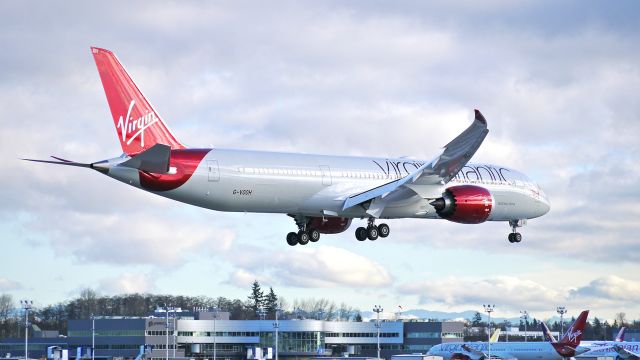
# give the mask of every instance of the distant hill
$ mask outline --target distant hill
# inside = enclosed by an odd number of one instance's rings
[[[460,312],[433,311],[421,309],[409,309],[398,314],[399,318],[408,319],[412,318],[419,319],[455,320],[471,320],[477,311],[472,310],[468,310]],[[492,316],[492,322],[498,323],[508,319],[513,324],[519,324],[519,317],[512,318],[496,317]],[[371,311],[362,311],[362,315],[365,321],[375,318],[375,314]],[[487,321],[488,318],[486,313],[481,313],[483,321]],[[387,319],[390,315],[387,311]],[[394,319],[396,317],[390,317]]]

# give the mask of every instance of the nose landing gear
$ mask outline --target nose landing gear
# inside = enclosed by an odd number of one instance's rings
[[[526,225],[526,220],[511,220],[510,219],[509,224],[511,227],[512,231],[508,236],[508,241],[511,243],[518,243],[522,241],[522,235],[516,230],[518,227],[522,227]]]

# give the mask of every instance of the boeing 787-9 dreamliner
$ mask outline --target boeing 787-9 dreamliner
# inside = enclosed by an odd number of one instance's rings
[[[360,242],[389,236],[390,227],[383,223],[376,225],[376,220],[400,218],[442,219],[465,224],[476,224],[488,221],[506,221],[512,226],[508,238],[512,243],[521,241],[521,234],[515,231],[529,219],[541,216],[549,211],[549,204],[541,188],[519,171],[502,166],[468,163],[488,133],[487,122],[479,110],[475,110],[475,119],[469,127],[450,142],[430,161],[390,158],[334,156],[211,148],[188,148],[176,138],[128,74],[113,52],[92,46],[92,51],[105,92],[123,154],[118,157],[91,163],[79,163],[56,157],[52,160],[27,160],[90,168],[135,187],[182,202],[219,211],[287,214],[295,220],[297,231],[288,233],[285,239],[289,245],[302,245],[319,240],[321,233],[328,234],[340,233],[348,229],[353,219],[366,219],[366,226],[357,227],[355,235]]]

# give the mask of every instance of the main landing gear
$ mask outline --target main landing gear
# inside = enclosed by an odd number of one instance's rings
[[[297,227],[298,225],[299,231],[297,232],[291,232],[287,234],[286,239],[288,245],[293,246],[298,245],[296,244],[305,245],[311,242],[317,242],[320,238],[320,233],[317,229],[311,228],[307,226],[309,219],[303,216],[292,216],[296,222]]]
[[[380,237],[384,238],[388,236],[390,232],[390,229],[388,225],[383,223],[377,226],[374,224],[375,218],[369,218],[367,227],[358,227],[355,232],[356,239],[359,241],[363,241],[367,239],[374,241]]]
[[[526,224],[526,220],[511,220],[510,219],[509,224],[511,227],[512,231],[508,236],[508,241],[511,243],[518,243],[522,241],[522,236],[516,229],[519,227],[525,226]]]

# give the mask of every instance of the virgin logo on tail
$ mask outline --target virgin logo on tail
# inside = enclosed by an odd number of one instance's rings
[[[574,330],[573,326],[567,331],[566,336],[570,343],[571,342],[577,342],[578,337],[583,334],[581,330]]]
[[[155,112],[148,112],[144,115],[136,119],[131,118],[131,113],[135,104],[135,100],[131,100],[127,113],[124,119],[120,116],[117,123],[117,128],[120,129],[123,143],[125,140],[128,146],[135,139],[140,135],[141,147],[144,147],[144,130],[160,120],[156,116]]]

